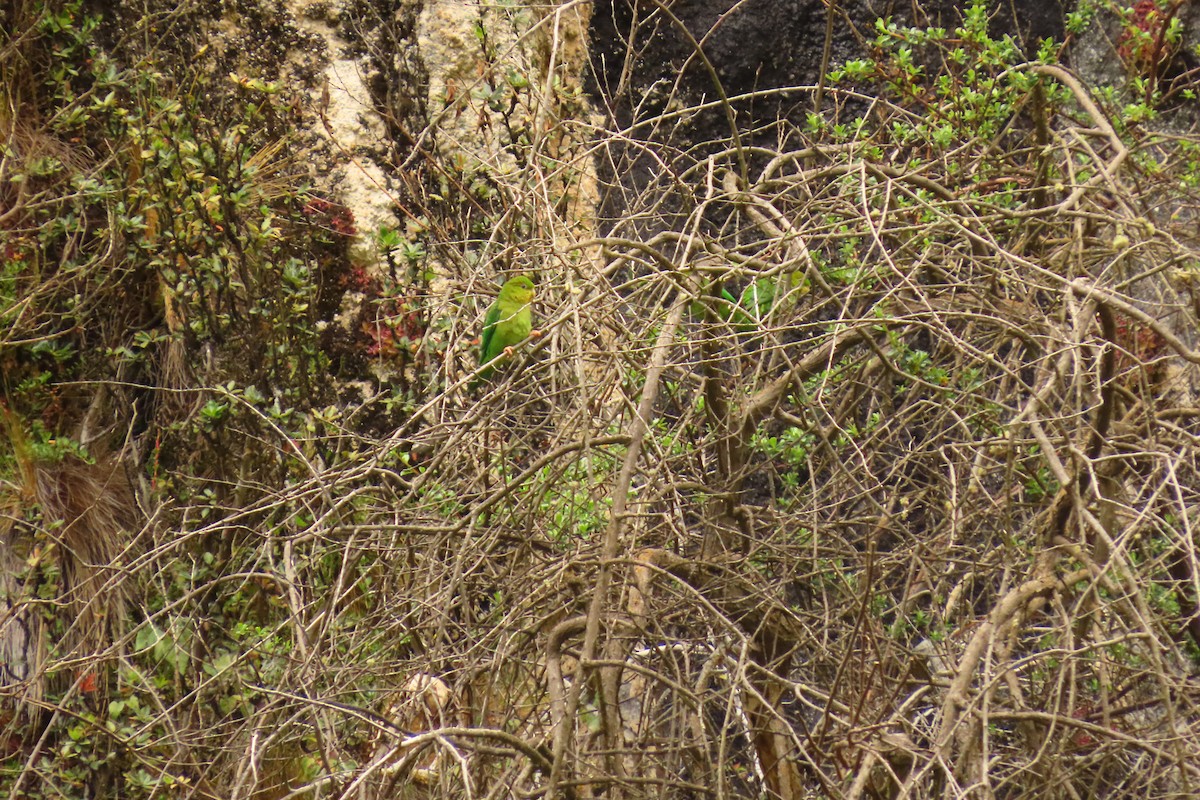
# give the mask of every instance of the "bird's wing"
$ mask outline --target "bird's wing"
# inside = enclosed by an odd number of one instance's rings
[[[529,334],[531,318],[527,304],[501,297],[498,301],[499,310],[495,336],[493,338],[493,347],[496,354],[524,340]]]
[[[768,278],[759,278],[747,287],[745,296],[746,301],[745,306],[754,316],[756,320],[761,322],[767,317],[774,303],[776,286],[773,280]]]
[[[500,305],[498,300],[490,305],[485,316],[480,345],[480,364],[484,364],[491,360],[489,352],[500,316]],[[493,352],[491,356],[496,355]]]

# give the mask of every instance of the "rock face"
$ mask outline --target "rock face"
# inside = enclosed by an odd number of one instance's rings
[[[447,176],[416,178],[433,158],[459,167],[467,191],[486,195],[489,185],[531,186],[538,183],[533,157],[560,158],[579,149],[579,125],[611,118],[612,125],[630,129],[630,139],[652,138],[684,152],[697,144],[729,140],[729,118],[712,104],[683,114],[685,109],[728,96],[739,120],[772,120],[755,134],[769,141],[779,137],[779,125],[801,125],[813,106],[811,88],[819,82],[828,38],[828,59],[835,64],[860,54],[877,18],[954,26],[965,3],[926,4],[921,19],[913,20],[911,5],[862,1],[830,15],[823,3],[806,0],[731,2],[724,0],[659,6],[634,0],[603,0],[593,5],[566,3],[543,8],[434,0],[369,9],[351,3],[290,0],[212,14],[201,22],[210,34],[212,68],[285,83],[302,100],[302,113],[315,138],[309,167],[315,188],[347,209],[356,231],[350,242],[351,261],[375,274],[386,260],[374,237],[380,229],[420,230],[419,213],[404,213],[419,181],[434,185]],[[610,152],[595,162],[607,181],[619,176],[601,201],[607,216],[615,216],[631,197],[654,191],[664,175],[640,150]],[[1062,36],[1062,3],[998,5],[992,23],[1033,48],[1041,36]],[[566,219],[587,229],[597,200],[590,158],[569,165],[578,174],[563,192]],[[585,104],[579,90],[584,85],[592,103]]]
[[[875,19],[888,16],[911,22],[911,5],[877,2],[854,3],[830,17],[823,3],[806,0],[732,2],[721,0],[663,6],[627,0],[534,7],[434,0],[368,8],[353,3],[288,0],[192,14],[209,43],[200,59],[215,71],[280,82],[296,95],[314,140],[306,163],[317,191],[346,208],[356,230],[349,243],[351,262],[375,274],[386,260],[374,237],[380,229],[419,230],[418,215],[404,212],[415,191],[414,176],[430,166],[429,157],[460,166],[467,190],[486,194],[486,184],[537,185],[533,157],[559,158],[578,149],[580,124],[596,112],[621,128],[641,122],[632,139],[650,135],[680,149],[729,138],[729,119],[713,106],[647,127],[651,118],[725,96],[733,99],[738,119],[775,120],[758,135],[777,138],[777,124],[802,124],[813,103],[810,88],[819,81],[828,32],[829,58],[834,64],[862,53]],[[994,24],[1033,45],[1040,36],[1061,36],[1063,9],[1059,2],[997,7]],[[622,176],[603,202],[612,214],[633,193],[651,190],[662,173],[640,157],[611,152],[597,161],[603,174]],[[590,158],[569,165],[577,173],[563,203],[567,219],[587,227],[596,198]],[[963,3],[927,4],[921,22],[955,25]],[[585,82],[591,110],[579,91]]]
[[[317,56],[321,65],[319,104],[314,132],[326,141],[325,153],[331,169],[319,179],[348,211],[355,223],[356,233],[351,239],[349,256],[353,264],[376,269],[379,255],[372,235],[379,230],[397,225],[392,198],[396,183],[384,169],[384,158],[390,151],[386,129],[368,83],[370,75],[361,59],[355,56],[348,41],[339,33],[337,15],[329,4],[291,0],[287,9],[296,26],[315,45],[311,50],[290,52],[289,59],[302,60]]]
[[[422,192],[413,183],[437,161],[457,166],[462,173],[453,177],[471,183],[521,183],[535,156],[557,157],[566,142],[580,139],[563,131],[560,123],[585,115],[580,90],[587,57],[586,46],[590,6],[570,3],[537,8],[472,2],[402,2],[369,8],[358,3],[291,0],[190,11],[186,21],[200,35],[166,40],[181,63],[200,64],[217,74],[241,80],[277,82],[295,100],[297,113],[312,135],[302,166],[309,172],[314,190],[347,210],[356,230],[351,242],[351,261],[372,271],[384,262],[373,235],[383,228],[412,228],[418,213],[405,205]],[[133,22],[137,11],[130,9],[122,15]]]

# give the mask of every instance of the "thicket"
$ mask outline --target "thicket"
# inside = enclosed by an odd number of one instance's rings
[[[1069,19],[1071,37],[1111,17],[1127,83],[1089,87],[1064,65],[1068,44],[1045,42],[1033,56],[989,30],[985,3],[971,3],[954,30],[880,24],[862,33],[869,57],[829,66],[819,92],[777,91],[814,103],[804,124],[729,115],[729,137],[679,149],[675,133],[746,98],[642,104],[628,124],[594,127],[545,111],[583,106],[568,85],[513,69],[481,17],[478,85],[462,91],[462,105],[502,114],[512,170],[398,147],[394,172],[405,177],[396,226],[365,232],[337,199],[305,184],[304,89],[245,74],[209,76],[178,43],[156,52],[157,21],[124,36],[88,3],[24,1],[4,11],[0,58],[0,340],[5,426],[0,699],[6,703],[0,786],[11,797],[847,797],[1192,797],[1199,781],[1197,515],[1197,217],[1200,141],[1186,125],[1196,79],[1176,4],[1085,4]],[[478,392],[468,391],[480,321],[499,277],[524,272],[536,279],[539,336]],[[622,217],[604,230],[580,233],[581,185],[596,160],[619,178],[651,164],[663,178],[653,191],[621,195]],[[346,245],[362,235],[379,245],[379,270],[352,263]]]

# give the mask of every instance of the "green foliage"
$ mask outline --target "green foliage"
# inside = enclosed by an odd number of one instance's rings
[[[565,548],[580,542],[589,542],[602,533],[608,522],[611,499],[604,495],[602,487],[612,479],[616,464],[611,456],[601,455],[572,460],[560,467],[545,467],[527,490],[538,494],[538,512],[547,520],[549,537]]]
[[[883,18],[876,23],[876,59],[851,61],[830,72],[831,81],[875,85],[885,90],[885,97],[912,114],[903,122],[897,121],[891,132],[896,143],[916,148],[930,146],[939,154],[954,150],[960,143],[974,139],[989,141],[1007,129],[1014,114],[1022,107],[1036,79],[1027,69],[1015,68],[1025,60],[1012,37],[994,38],[989,32],[989,5],[983,0],[973,0],[966,6],[962,25],[951,31],[941,28],[905,27]],[[1053,45],[1047,42],[1039,52],[1040,61],[1053,63],[1059,56]],[[1063,98],[1062,90],[1052,85],[1046,85],[1051,103]]]
[[[47,79],[42,91],[51,108],[47,130],[36,134],[63,143],[60,154],[28,157],[3,179],[28,193],[20,225],[6,232],[0,301],[12,321],[5,336],[10,360],[8,394],[24,415],[38,415],[62,403],[58,383],[105,373],[110,364],[94,359],[97,350],[127,366],[144,381],[170,348],[189,354],[208,352],[209,375],[193,375],[201,382],[216,379],[255,380],[282,403],[303,406],[321,397],[322,382],[313,382],[329,366],[314,329],[321,263],[295,241],[297,232],[307,225],[301,192],[276,173],[280,144],[271,121],[279,116],[278,88],[255,78],[219,85],[199,72],[185,94],[151,63],[125,70],[94,44],[101,21],[76,2],[44,5],[30,23],[34,35],[29,46]],[[200,106],[204,100],[225,93],[227,101],[218,120]],[[84,142],[101,142],[112,157],[90,164]],[[199,417],[203,427],[221,421],[211,401]]]

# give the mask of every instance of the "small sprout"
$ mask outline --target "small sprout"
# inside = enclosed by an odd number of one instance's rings
[[[275,94],[279,92],[281,88],[279,83],[265,81],[260,78],[255,78],[239,75],[231,71],[227,77],[230,82],[244,89],[262,92],[268,94]]]
[[[385,226],[381,226],[376,232],[375,236],[377,245],[381,252],[388,252],[402,246],[403,240],[399,232],[394,228]]]
[[[221,422],[226,416],[229,410],[228,403],[215,400],[209,400],[200,410],[200,415],[204,424],[208,426],[213,426]]]

